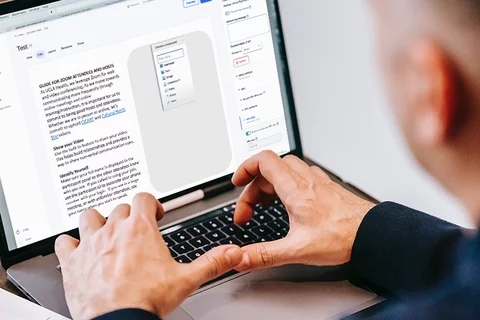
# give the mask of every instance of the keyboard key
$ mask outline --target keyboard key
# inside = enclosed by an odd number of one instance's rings
[[[171,249],[169,248],[170,253],[173,258],[175,258],[179,255]]]
[[[288,214],[285,211],[283,212],[277,208],[273,207],[268,210],[268,213],[277,218],[280,218]]]
[[[267,226],[276,231],[281,229],[285,229],[289,228],[288,224],[283,221],[279,219],[271,221],[270,221],[266,223],[266,227]]]
[[[199,250],[196,250],[187,254],[187,257],[191,260],[193,261],[202,256],[205,252],[205,251],[201,249],[197,249]]]
[[[199,225],[192,227],[186,229],[188,233],[189,233],[195,237],[202,235],[203,235],[208,232],[205,228]]]
[[[224,214],[218,217],[218,219],[226,225],[229,225],[234,223],[234,215],[232,214]]]
[[[221,229],[221,231],[227,235],[232,236],[230,235],[235,235],[236,233],[241,232],[241,230],[238,226],[231,224],[233,225],[230,225]]]
[[[203,223],[204,226],[211,231],[217,230],[218,229],[224,225],[217,219],[213,219],[207,222]]]
[[[287,236],[288,232],[284,230],[279,230],[270,235],[274,240],[278,240],[283,238]]]
[[[190,244],[195,248],[201,248],[211,243],[210,241],[203,236],[199,236],[201,237],[198,237],[189,241]]]
[[[255,235],[248,231],[243,231],[237,234],[236,233],[236,237],[244,244],[248,242],[250,242],[256,239],[257,238]]]
[[[254,241],[257,243],[269,242],[273,241],[273,238],[270,236],[264,236],[266,237],[262,237]]]
[[[178,245],[172,247],[173,250],[180,255],[182,255],[186,253],[194,250],[194,248],[189,244],[185,242]]]
[[[252,220],[246,223],[246,224],[241,226],[243,229],[248,230],[254,227],[260,225],[255,221]]]
[[[209,233],[205,236],[211,241],[214,242],[218,242],[218,241],[226,238],[226,235],[224,234],[220,231],[214,231]]]
[[[259,226],[252,228],[250,231],[257,235],[257,236],[262,237],[266,236],[274,232],[274,230],[273,230],[267,226]]]
[[[167,246],[167,247],[171,247],[175,245],[176,244],[175,241],[174,241],[168,236],[163,236],[163,238]]]
[[[217,243],[213,243],[211,244],[210,244],[202,248],[205,252],[207,252],[214,248],[219,246],[219,244]]]
[[[229,237],[231,238],[224,239],[220,241],[220,244],[223,245],[239,245],[240,247],[241,243],[241,242],[235,238],[233,237]]]
[[[275,208],[282,213],[284,214],[282,215],[288,215],[288,213],[284,206],[282,205],[280,205]]]
[[[273,220],[273,217],[269,215],[266,211],[262,211],[264,212],[255,212],[253,218],[253,220],[261,224],[263,224],[269,221]]]
[[[191,236],[187,233],[184,231],[181,231],[174,233],[170,235],[171,238],[178,243],[181,243],[188,240],[192,239],[192,236]]]
[[[175,259],[177,262],[183,264],[192,262],[191,261],[191,260],[185,256],[181,255],[183,256],[176,257]]]

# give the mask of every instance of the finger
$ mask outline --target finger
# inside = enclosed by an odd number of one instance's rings
[[[88,238],[104,226],[106,222],[106,220],[97,210],[93,209],[88,209],[84,211],[80,217],[79,227],[79,231],[81,240],[87,239]]]
[[[156,225],[158,221],[162,219],[164,215],[164,211],[163,207],[157,199],[152,195],[148,193],[138,193],[133,199],[130,213],[130,217],[134,218],[145,217],[152,223]]]
[[[241,249],[237,246],[221,246],[211,250],[193,262],[187,265],[184,265],[185,274],[184,275],[193,282],[195,289],[206,283],[219,277],[235,268],[242,260],[243,254]]]
[[[62,235],[56,239],[55,244],[55,252],[59,260],[61,266],[63,267],[71,254],[78,246],[79,245],[79,241],[78,240],[66,235]]]
[[[275,189],[269,182],[262,177],[257,177],[254,181],[247,186],[243,191],[237,202],[234,217],[236,224],[241,225],[247,223],[252,217],[255,206],[260,203],[267,202],[272,198],[276,197]]]
[[[274,186],[276,193],[281,197],[279,198],[285,197],[290,193],[294,191],[296,187],[295,181],[290,174],[290,169],[286,163],[282,161],[282,159],[272,151],[265,151],[249,159],[242,164],[233,176],[232,181],[236,186],[245,186],[252,182],[257,176],[262,176],[270,183]]]
[[[130,216],[131,206],[127,204],[120,204],[113,210],[109,217],[107,222],[108,224],[112,224],[125,220]]]
[[[295,263],[295,250],[292,250],[287,238],[272,242],[268,242],[247,246],[242,248],[243,254],[242,262],[234,268],[240,272],[252,271],[280,266]]]

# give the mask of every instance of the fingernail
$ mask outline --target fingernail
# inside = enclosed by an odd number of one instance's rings
[[[233,266],[231,267],[238,265],[242,260],[242,251],[239,249],[241,248],[231,248],[227,250],[225,254],[227,260],[230,266]]]

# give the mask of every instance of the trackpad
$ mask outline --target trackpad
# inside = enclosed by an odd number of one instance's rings
[[[357,311],[359,306],[374,300],[377,296],[373,293],[354,286],[347,281],[320,282],[311,269],[302,270],[303,267],[288,267],[269,271],[252,273],[203,292],[192,297],[182,305],[182,309],[196,320],[210,320],[223,319],[236,320],[293,319],[329,319],[348,315],[350,310]],[[307,270],[312,274],[309,280]],[[295,274],[301,274],[295,278]]]

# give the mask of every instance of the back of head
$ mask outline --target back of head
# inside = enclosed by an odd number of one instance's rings
[[[459,197],[472,213],[476,212],[480,221],[480,201],[478,195],[480,183],[480,58],[480,0],[371,0],[377,27],[379,56],[387,90],[399,123],[414,155],[421,164],[450,191]]]

